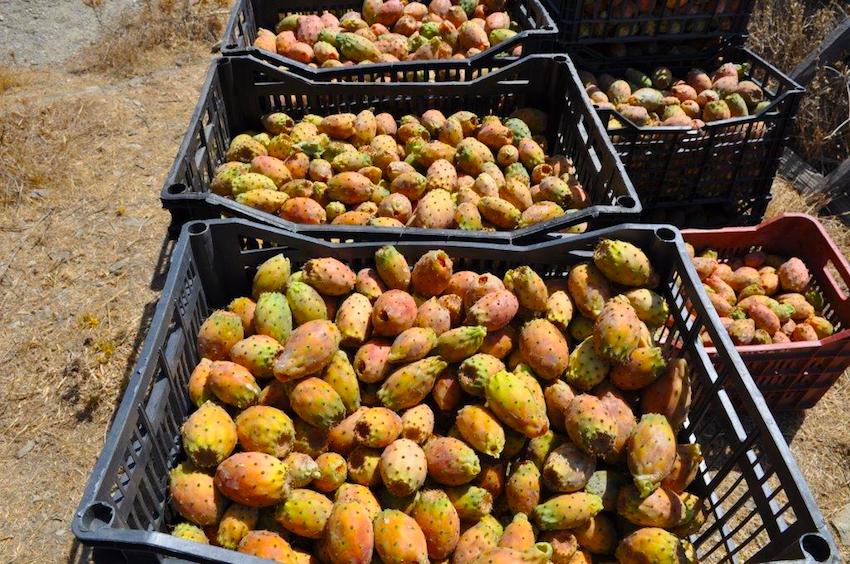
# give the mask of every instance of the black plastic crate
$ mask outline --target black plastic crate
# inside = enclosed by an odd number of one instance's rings
[[[763,87],[770,106],[760,114],[709,123],[700,129],[680,127],[640,127],[623,118],[616,110],[599,110],[600,116],[639,196],[643,209],[642,220],[652,223],[671,223],[681,227],[719,227],[733,225],[751,225],[760,222],[770,200],[772,183],[784,148],[790,140],[797,111],[805,89],[762,58],[745,48],[729,46],[720,52],[709,50],[699,56],[685,55],[646,56],[626,62],[602,57],[592,50],[580,49],[571,55],[577,67],[598,74],[606,73],[620,77],[629,66],[649,73],[656,66],[668,66],[677,76],[684,76],[692,68],[702,68],[710,72],[724,62],[747,63],[750,68],[746,78]],[[612,115],[624,125],[613,129],[608,122]]]
[[[339,16],[350,10],[361,11],[363,0],[236,0],[231,11],[226,27],[221,51],[224,56],[250,55],[278,66],[282,65],[314,78],[329,79],[356,80],[360,73],[353,75],[344,68],[316,68],[283,56],[253,46],[259,27],[274,31],[280,13],[320,14],[327,11]],[[509,0],[507,10],[512,20],[518,23],[520,30],[515,36],[464,61],[475,67],[495,64],[497,60],[510,56],[517,47],[521,47],[522,56],[548,52],[547,46],[552,44],[559,36],[558,28],[541,0]],[[445,60],[429,61],[403,61],[391,63],[378,63],[355,65],[373,77],[377,77],[389,73],[404,76],[415,70],[437,70]]]
[[[412,241],[396,244],[411,263],[430,249],[443,248],[452,258],[457,269],[489,270],[499,275],[516,265],[528,264],[545,276],[563,276],[574,263],[588,260],[598,240],[603,237],[627,240],[644,248],[662,278],[657,291],[666,299],[674,319],[664,331],[663,340],[671,355],[686,357],[693,369],[693,405],[679,440],[700,442],[705,457],[695,491],[709,502],[708,520],[700,533],[691,538],[704,561],[772,561],[796,558],[824,562],[838,554],[832,536],[776,424],[710,305],[685,250],[681,235],[671,226],[626,225],[512,249],[490,244]],[[168,472],[179,458],[180,426],[192,409],[186,388],[190,374],[197,361],[196,338],[200,324],[213,309],[225,306],[232,297],[249,292],[255,267],[282,251],[297,269],[311,257],[333,256],[357,269],[371,264],[379,243],[330,243],[240,220],[216,220],[185,225],[174,252],[171,269],[138,362],[73,521],[73,532],[85,546],[94,547],[97,559],[110,562],[174,556],[193,561],[246,562],[245,555],[172,537],[165,532],[177,517],[168,504]],[[714,366],[709,359],[698,336],[705,328],[718,348]]]
[[[575,68],[565,55],[535,55],[492,71],[483,70],[468,82],[367,83],[315,81],[249,57],[220,58],[213,63],[185,137],[161,194],[163,206],[172,212],[172,234],[176,234],[182,224],[193,219],[213,219],[225,215],[257,220],[279,228],[323,238],[367,237],[400,240],[417,239],[446,240],[459,239],[510,244],[589,221],[591,227],[608,225],[641,212],[635,191],[597,115],[578,80]],[[573,158],[578,177],[590,199],[589,207],[540,224],[510,231],[464,231],[455,229],[385,228],[358,226],[297,224],[212,193],[208,187],[217,166],[223,162],[230,139],[242,131],[259,128],[261,115],[277,108],[296,118],[310,112],[326,115],[338,112],[357,112],[370,107],[395,114],[420,113],[433,107],[450,113],[462,109],[505,116],[524,106],[536,107],[549,113],[547,139],[550,154],[561,153]],[[449,73],[467,72],[465,63],[446,62],[441,66]],[[347,71],[353,75],[369,72],[356,66]]]
[[[750,0],[545,0],[559,28],[561,42],[567,45],[620,46],[627,43],[643,43],[654,42],[681,45],[705,39],[721,39],[740,44],[747,32],[748,23],[755,1]]]

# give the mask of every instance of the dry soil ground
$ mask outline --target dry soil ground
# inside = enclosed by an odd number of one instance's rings
[[[141,34],[143,51],[132,53],[129,70],[118,70],[108,61],[92,59],[86,42],[68,42],[67,53],[37,67],[0,67],[0,328],[0,470],[0,562],[64,562],[74,550],[69,525],[88,474],[97,456],[156,299],[167,250],[162,245],[169,217],[160,207],[158,193],[193,108],[209,59],[210,38],[185,42],[186,15],[178,13],[179,25],[153,28],[160,40]],[[850,502],[850,410],[850,385],[846,374],[816,408],[801,416],[782,418],[792,447],[825,515],[831,516]],[[771,213],[808,208],[785,183],[778,183]],[[105,32],[98,53],[122,54]],[[850,249],[848,232],[832,225],[845,250]],[[0,3],[0,13],[8,25],[9,2]],[[45,61],[31,51],[27,61]],[[30,35],[30,40],[48,42],[49,38]]]

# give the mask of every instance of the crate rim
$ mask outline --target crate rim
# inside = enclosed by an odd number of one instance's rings
[[[214,225],[235,224],[279,238],[297,239],[332,251],[343,246],[379,247],[381,242],[333,243],[241,219],[191,220],[182,227],[180,237],[175,247],[171,265],[136,364],[108,430],[101,452],[92,470],[73,518],[71,529],[77,539],[90,547],[118,545],[127,548],[135,546],[156,547],[174,556],[186,556],[181,547],[201,552],[202,560],[245,562],[244,555],[235,554],[239,560],[231,560],[221,555],[216,547],[201,545],[155,531],[110,528],[116,513],[113,504],[95,500],[95,496],[120,445],[120,436],[131,412],[136,406],[153,377],[151,366],[156,364],[156,351],[165,343],[167,327],[179,293],[178,283],[189,267],[184,255],[191,252],[191,238],[204,235]],[[579,234],[570,239],[554,238],[525,246],[525,250],[569,245],[574,248],[584,242],[629,229],[653,231],[661,241],[676,245],[684,275],[689,278],[699,299],[692,304],[705,321],[706,329],[712,337],[722,344],[728,356],[731,370],[736,373],[758,412],[765,431],[769,434],[776,453],[787,467],[791,480],[783,486],[803,502],[816,532],[802,533],[797,540],[801,553],[807,555],[807,561],[825,561],[811,558],[811,552],[826,550],[832,555],[840,554],[830,529],[794,457],[762,395],[747,371],[743,361],[719,321],[719,317],[709,305],[707,295],[691,262],[686,259],[684,240],[680,231],[671,225],[627,223]],[[91,528],[83,524],[84,516],[91,510],[111,511],[112,519],[100,527]],[[419,241],[398,242],[405,247],[469,247],[469,242]],[[706,360],[708,354],[697,339],[695,343],[697,355]],[[497,251],[505,250],[501,245],[481,244],[476,247]],[[742,425],[737,412],[731,412],[734,424]],[[513,248],[514,254],[519,255],[524,248]],[[713,365],[708,361],[705,366],[713,371]],[[213,549],[213,553],[207,557],[206,552]]]
[[[208,202],[247,215],[256,216],[257,221],[291,232],[319,236],[331,236],[338,233],[344,236],[362,235],[365,226],[353,226],[324,224],[318,225],[298,224],[208,191],[196,193],[184,193],[185,187],[176,177],[181,165],[180,157],[188,154],[192,139],[188,134],[184,135],[159,194],[164,208],[176,207],[185,202]],[[637,191],[596,109],[585,91],[579,87],[582,102],[588,111],[588,117],[595,117],[585,121],[588,137],[603,145],[603,149],[613,158],[614,172],[622,181],[626,194],[618,196],[614,204],[598,204],[576,211],[568,216],[571,225],[607,217],[636,217],[644,211]],[[458,229],[431,229],[410,227],[398,228],[372,228],[371,235],[397,238],[401,241],[407,238],[453,240],[480,242],[499,240],[503,246],[512,246],[546,235],[565,226],[563,216],[526,227],[505,231],[465,231]],[[565,53],[532,54],[500,67],[491,73],[464,81],[456,80],[437,83],[421,82],[379,83],[384,86],[395,86],[397,91],[406,88],[423,89],[444,87],[453,88],[471,88],[483,82],[492,82],[494,74],[505,74],[534,60],[552,60],[565,66],[572,80],[580,84],[576,67],[572,59]],[[286,69],[278,68],[266,61],[247,56],[237,57],[219,57],[211,62],[201,91],[208,92],[215,80],[219,69],[236,61],[249,60],[275,73],[285,72],[305,83],[323,82]],[[199,122],[204,112],[205,100],[200,97],[189,119],[189,126]],[[333,82],[340,92],[356,92],[365,85],[357,82]],[[440,61],[442,68],[475,70],[468,62]]]

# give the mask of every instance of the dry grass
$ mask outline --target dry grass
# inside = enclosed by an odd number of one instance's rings
[[[789,72],[842,21],[850,14],[847,3],[839,0],[810,1],[792,0],[761,0],[757,5],[750,22],[749,45],[782,70]],[[822,172],[829,172],[850,153],[850,124],[841,125],[850,115],[850,70],[845,61],[830,68],[821,68],[809,86],[801,105],[796,124],[796,137],[794,147],[807,161]],[[846,54],[850,58],[850,49]]]

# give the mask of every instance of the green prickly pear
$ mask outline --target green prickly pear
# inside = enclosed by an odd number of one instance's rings
[[[500,371],[505,370],[505,366],[503,362],[490,354],[478,353],[464,360],[460,365],[458,369],[458,381],[465,392],[471,395],[480,397],[484,396],[484,389],[487,381],[491,376]]]
[[[597,245],[593,256],[594,264],[609,280],[624,286],[638,287],[650,284],[655,276],[649,260],[645,253],[633,244],[624,241],[605,239],[601,239]]]
[[[281,343],[286,343],[292,329],[292,315],[286,297],[278,292],[264,292],[258,298],[254,316],[255,333],[259,335],[266,335]]]
[[[608,362],[597,354],[594,347],[592,338],[587,338],[578,345],[571,353],[569,359],[569,364],[565,380],[572,386],[582,391],[588,391],[606,378],[610,368]]]
[[[455,508],[460,519],[466,521],[477,521],[486,515],[491,513],[493,506],[493,496],[489,491],[481,487],[470,484],[460,486],[446,487],[444,490]]]
[[[196,542],[203,544],[209,544],[209,539],[201,528],[189,523],[179,523],[173,530],[171,534],[175,537]]]
[[[333,356],[330,362],[324,370],[323,380],[331,386],[339,396],[344,406],[347,413],[352,413],[360,407],[361,402],[361,398],[359,386],[356,374],[348,358],[348,355],[344,351],[338,350]]]
[[[560,495],[552,498],[543,503],[536,506],[532,513],[532,517],[536,525],[542,530],[562,530],[577,527],[583,524],[602,510],[602,501],[598,496],[584,492],[576,492]]]
[[[399,410],[409,408],[421,403],[433,389],[437,376],[446,368],[447,363],[439,357],[434,356],[425,358],[397,369],[388,377],[377,392],[378,397],[384,406],[393,410]]]
[[[281,253],[267,260],[258,267],[253,279],[252,294],[255,300],[259,299],[262,293],[267,292],[282,292],[285,288],[291,272],[290,260]]]
[[[247,368],[257,378],[269,378],[273,376],[272,366],[275,357],[283,348],[274,338],[264,335],[251,335],[232,346],[229,353],[230,360]]]
[[[214,467],[228,457],[236,446],[237,438],[237,428],[230,416],[223,408],[212,402],[207,402],[191,415],[184,424],[181,431],[184,448],[190,460],[196,465],[203,468]]]
[[[500,371],[490,377],[487,381],[484,388],[488,408],[504,423],[511,428],[531,438],[543,435],[548,431],[549,425],[546,409],[545,401],[540,401],[536,398],[534,393],[519,376],[505,371]]]
[[[302,282],[295,282],[289,284],[286,291],[286,296],[295,324],[300,325],[316,319],[327,320],[328,316],[327,308],[321,295],[311,286]]]
[[[475,354],[481,346],[487,333],[486,327],[481,326],[465,326],[449,330],[440,335],[437,342],[436,351],[441,358],[447,362],[459,362]]]

